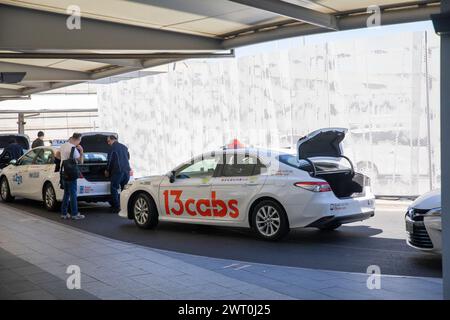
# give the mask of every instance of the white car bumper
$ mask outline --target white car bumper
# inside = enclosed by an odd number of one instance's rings
[[[442,253],[442,219],[438,216],[434,216],[424,217],[422,221],[413,221],[407,214],[406,218],[407,244],[410,246],[418,250],[436,253]]]
[[[319,227],[335,223],[344,224],[358,221],[362,221],[374,216],[375,210],[375,197],[370,192],[366,192],[366,195],[360,197],[340,199],[330,193],[318,194],[310,198],[307,204],[299,210],[298,206],[292,204],[286,207],[288,214],[291,228],[306,227]]]

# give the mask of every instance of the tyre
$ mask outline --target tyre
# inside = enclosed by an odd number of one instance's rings
[[[157,209],[155,204],[152,198],[148,195],[144,193],[138,193],[133,199],[130,206],[132,213],[133,218],[137,226],[144,229],[150,229],[156,227],[159,221]]]
[[[325,231],[331,231],[335,230],[341,226],[343,224],[338,223],[334,223],[334,224],[327,225],[325,226],[319,227],[320,230]]]
[[[281,205],[276,202],[272,200],[265,200],[260,202],[253,208],[252,213],[252,228],[260,238],[273,241],[278,240],[286,236],[289,231],[289,224],[286,213],[284,209]]]
[[[0,183],[0,195],[3,201],[8,202],[12,202],[14,199],[15,198],[11,195],[10,188],[9,184],[6,177],[2,177]]]
[[[57,211],[59,206],[57,201],[56,196],[55,190],[51,183],[46,183],[43,190],[43,201],[45,208],[49,211]]]

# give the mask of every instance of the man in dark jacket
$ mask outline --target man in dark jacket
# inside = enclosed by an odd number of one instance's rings
[[[9,158],[9,161],[14,160],[18,160],[24,153],[23,147],[21,145],[17,143],[16,139],[12,139],[9,141],[9,145],[5,148],[3,152],[0,156],[0,158]]]
[[[110,177],[111,183],[111,193],[112,199],[111,203],[112,207],[112,211],[116,213],[120,211],[120,202],[118,190],[120,188],[122,191],[128,182],[130,178],[130,174],[131,168],[129,162],[130,156],[127,147],[117,141],[117,136],[112,135],[107,138],[107,143],[111,146],[111,150],[108,156],[108,164],[107,169],[105,172],[106,177]]]
[[[32,145],[32,149],[39,147],[43,147],[44,145],[44,133],[43,131],[39,131],[37,135],[37,138],[33,141]]]

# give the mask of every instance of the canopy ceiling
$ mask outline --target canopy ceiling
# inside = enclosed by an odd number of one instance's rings
[[[440,12],[440,1],[374,0],[174,0],[0,0],[0,72],[25,72],[24,79],[15,83],[0,83],[0,100],[23,98],[31,94],[147,68],[189,58],[201,58],[233,56],[233,48],[262,42],[290,37],[366,27],[368,15],[367,7],[374,4],[379,5],[382,11],[382,25],[427,20],[431,14]],[[78,6],[81,12],[80,29],[69,30],[66,23],[69,16],[67,8],[74,5]]]

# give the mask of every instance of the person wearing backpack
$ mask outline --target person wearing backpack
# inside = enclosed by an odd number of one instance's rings
[[[64,195],[61,207],[61,218],[66,219],[71,218],[75,220],[83,219],[86,217],[78,212],[77,191],[77,179],[81,176],[77,165],[83,163],[83,149],[81,145],[81,133],[74,133],[65,144],[61,145],[60,150],[56,153],[56,157],[61,160],[61,180],[64,191]],[[70,203],[71,215],[68,214],[69,203]]]

